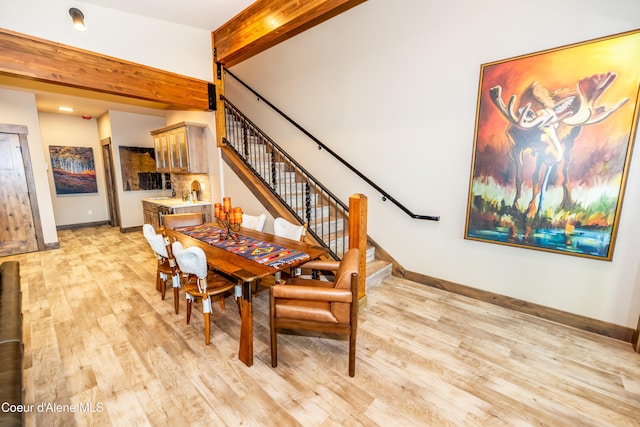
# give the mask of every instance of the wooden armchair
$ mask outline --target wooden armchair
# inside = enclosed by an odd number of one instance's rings
[[[349,375],[353,377],[355,373],[356,342],[358,307],[358,281],[359,249],[354,248],[347,251],[337,268],[334,282],[329,282],[311,279],[297,278],[290,279],[286,285],[276,284],[270,288],[270,319],[272,367],[277,367],[277,335],[279,330],[302,330],[345,335],[349,336]]]

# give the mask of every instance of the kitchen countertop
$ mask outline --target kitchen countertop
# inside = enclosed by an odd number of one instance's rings
[[[184,201],[180,198],[166,197],[153,197],[151,198],[146,198],[142,199],[143,201],[156,204],[162,206],[172,208],[177,208],[194,206],[211,205],[211,201],[203,201],[199,200],[194,202]]]

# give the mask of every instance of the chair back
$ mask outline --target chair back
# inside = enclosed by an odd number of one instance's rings
[[[163,215],[162,218],[163,225],[165,229],[170,229],[189,226],[200,225],[204,223],[203,213],[181,213],[179,214],[171,214]]]
[[[168,244],[162,234],[157,234],[154,228],[151,224],[143,224],[143,234],[146,239],[154,252],[158,257],[169,258],[169,256],[166,245]]]
[[[277,236],[299,241],[303,240],[304,236],[306,233],[306,225],[302,225],[294,224],[288,221],[281,217],[279,217],[274,220],[274,234]]]
[[[207,285],[206,281],[208,270],[206,256],[203,250],[198,247],[190,247],[184,248],[180,242],[176,241],[172,245],[173,254],[181,271],[188,274],[197,276],[198,280],[198,287],[201,293],[206,292]]]
[[[177,241],[172,243],[173,254],[182,272],[195,275],[201,278],[206,278],[208,270],[207,265],[206,256],[201,248],[197,247],[190,247],[184,248],[180,242]]]
[[[263,231],[267,216],[265,213],[263,213],[257,216],[246,214],[243,213],[242,218],[242,222],[241,226],[244,228],[248,228],[259,231]]]

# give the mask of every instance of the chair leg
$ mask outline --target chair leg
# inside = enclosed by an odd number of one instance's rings
[[[223,311],[225,308],[225,302],[224,295],[220,294],[222,295],[219,295],[219,300],[221,308]]]
[[[166,288],[166,282],[163,278],[161,273],[159,271],[157,274],[157,280],[156,287],[161,293],[162,300],[166,299],[165,298]]]
[[[275,322],[275,298],[273,295],[273,291],[270,287],[270,303],[269,307],[270,319],[270,329],[271,341],[270,339],[271,347],[271,363],[272,367],[277,367],[277,332]]]
[[[174,288],[174,304],[175,314],[179,314],[179,288],[175,287]]]
[[[349,376],[354,378],[355,372],[356,350],[356,333],[352,331],[349,338]]]
[[[188,298],[187,297],[187,302],[186,309],[187,313],[186,314],[186,323],[189,324],[190,322],[192,307],[192,300]]]
[[[205,335],[205,344],[208,345],[210,344],[210,313],[204,313],[204,317]]]
[[[162,292],[162,288],[161,285],[163,284],[162,281],[159,268],[159,263],[158,266],[156,278],[156,289],[158,292]]]

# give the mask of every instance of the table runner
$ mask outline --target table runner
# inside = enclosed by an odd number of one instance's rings
[[[220,238],[226,234],[226,230],[220,229],[209,224],[203,224],[201,225],[176,228],[175,230],[189,236],[197,239],[203,242],[217,247],[262,264],[275,268],[301,261],[309,258],[308,254],[294,249],[286,248],[270,242],[265,242],[239,233],[238,240]]]

